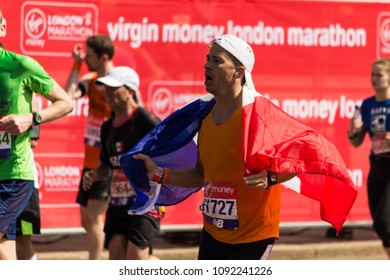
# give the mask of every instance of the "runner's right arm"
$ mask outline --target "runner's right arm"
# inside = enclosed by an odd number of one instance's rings
[[[72,51],[72,55],[74,62],[70,73],[67,80],[65,87],[65,91],[70,95],[72,99],[76,99],[81,97],[85,95],[88,90],[89,80],[88,74],[84,76],[79,81],[79,76],[82,64],[85,54],[83,53],[81,45],[77,43],[74,47]]]
[[[100,162],[96,169],[86,172],[83,177],[82,181],[82,186],[85,191],[87,191],[95,181],[103,180],[111,176],[112,171],[110,167],[101,162]]]

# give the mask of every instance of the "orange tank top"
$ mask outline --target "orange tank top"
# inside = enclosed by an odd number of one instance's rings
[[[212,112],[203,120],[199,135],[198,143],[200,158],[204,168],[204,177],[205,181],[204,192],[204,201],[200,208],[203,213],[205,230],[211,234],[214,238],[222,242],[234,244],[258,241],[272,237],[279,238],[280,206],[281,185],[272,186],[269,190],[251,189],[245,185],[242,178],[244,171],[242,136],[242,111],[240,106],[234,113],[230,119],[221,125],[214,125],[212,121]]]
[[[84,141],[85,145],[84,168],[93,169],[97,166],[100,160],[100,148],[101,144],[100,137],[100,130],[102,123],[110,117],[111,111],[105,100],[104,93],[104,87],[96,87],[95,82],[97,78],[97,74],[92,77],[89,83],[89,88],[87,94],[89,101],[89,108]]]

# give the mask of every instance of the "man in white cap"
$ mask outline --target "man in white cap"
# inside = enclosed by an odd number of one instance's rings
[[[254,55],[250,46],[242,40],[232,35],[223,35],[212,42],[204,67],[205,73],[205,86],[207,91],[213,95],[215,103],[210,113],[203,119],[198,138],[198,159],[195,167],[183,170],[162,168],[156,165],[150,157],[143,154],[134,155],[134,159],[143,160],[148,173],[149,180],[155,182],[188,188],[197,188],[204,185],[204,201],[200,208],[203,213],[204,223],[199,251],[198,259],[245,259],[267,259],[276,239],[279,238],[280,202],[281,186],[275,183],[285,181],[292,178],[295,174],[281,174],[278,179],[273,172],[263,172],[242,177],[245,170],[242,143],[243,139],[242,134],[237,132],[242,130],[242,97],[244,88],[255,90],[250,73],[254,64]]]
[[[255,90],[251,75],[254,64],[254,55],[250,45],[233,35],[224,35],[213,40],[204,66],[206,90],[211,94],[202,97],[176,111],[145,136],[143,140],[121,157],[120,163],[128,178],[135,186],[137,197],[129,213],[143,214],[155,205],[173,205],[179,203],[203,187],[204,199],[200,207],[204,221],[198,259],[267,259],[275,241],[279,236],[281,183],[299,193],[321,203],[321,218],[340,230],[357,196],[357,190],[351,179],[342,157],[333,144],[316,131],[293,118]],[[197,135],[197,146],[193,139]]]
[[[83,179],[83,188],[87,190],[94,187],[93,182],[111,177],[110,188],[111,200],[107,211],[104,229],[105,235],[105,247],[109,252],[109,259],[113,260],[126,259],[136,259],[141,260],[155,258],[151,255],[153,239],[157,236],[160,226],[160,219],[163,213],[159,207],[143,215],[131,216],[126,212],[135,200],[135,193],[119,164],[119,160],[122,154],[127,151],[155,126],[159,121],[140,105],[141,101],[139,94],[139,76],[132,68],[121,66],[123,67],[115,67],[108,71],[107,75],[96,80],[96,85],[105,85],[105,100],[113,112],[113,116],[103,123],[101,130],[101,139],[100,162],[96,168],[84,174]]]

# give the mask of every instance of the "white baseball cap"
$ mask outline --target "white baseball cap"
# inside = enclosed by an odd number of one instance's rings
[[[255,91],[255,88],[252,79],[251,73],[254,67],[255,59],[254,53],[252,49],[249,44],[240,38],[237,37],[230,34],[226,34],[215,38],[211,45],[216,44],[223,48],[237,59],[242,63],[245,69],[245,78],[247,86]]]
[[[138,75],[135,70],[129,67],[123,66],[117,66],[119,67],[115,67],[108,71],[106,76],[98,78],[96,81],[97,84],[102,84],[106,85],[110,87],[117,87],[126,86],[135,91],[136,92],[138,92],[139,88],[140,80]]]

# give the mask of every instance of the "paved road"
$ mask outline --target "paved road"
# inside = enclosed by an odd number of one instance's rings
[[[288,260],[293,259],[297,260],[318,259],[380,260],[386,260],[387,258],[375,233],[368,227],[358,227],[352,229],[352,235],[341,236],[332,238],[326,237],[326,228],[306,228],[282,229],[280,239],[276,244],[270,256],[270,260]],[[88,255],[85,249],[86,240],[84,234],[76,234],[74,235],[50,235],[34,236],[34,248],[36,249],[39,259],[87,259]],[[196,259],[197,253],[197,246],[199,242],[199,232],[188,232],[186,233],[165,233],[159,236],[156,241],[154,250],[154,254],[161,259],[170,260],[189,260]],[[108,255],[105,250],[103,258],[107,259]]]

